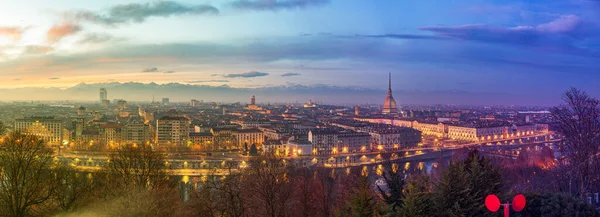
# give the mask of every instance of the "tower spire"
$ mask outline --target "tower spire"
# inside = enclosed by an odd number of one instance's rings
[[[392,93],[391,84],[391,71],[389,74],[389,81],[388,94],[391,94]]]

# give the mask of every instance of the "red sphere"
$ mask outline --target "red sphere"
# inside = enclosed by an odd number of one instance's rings
[[[526,198],[521,194],[518,195],[517,194],[513,200],[513,202],[512,207],[515,212],[519,212],[523,210],[526,205]]]
[[[500,201],[498,197],[493,194],[491,194],[487,196],[485,200],[485,204],[488,210],[492,211],[490,212],[495,212],[499,210],[500,206]]]

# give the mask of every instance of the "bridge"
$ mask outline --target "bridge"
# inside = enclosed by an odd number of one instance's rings
[[[402,162],[425,161],[435,160],[440,157],[448,157],[452,155],[455,150],[467,147],[483,147],[486,149],[514,149],[526,146],[532,146],[558,142],[561,139],[551,139],[546,135],[535,135],[533,136],[509,140],[503,140],[463,144],[450,146],[427,148],[420,148],[406,149],[383,152],[350,153],[321,156],[304,156],[284,157],[283,160],[298,166],[318,166],[330,168],[339,168],[363,166],[379,164],[385,161]],[[237,169],[244,168],[251,157],[235,155],[223,156],[202,156],[194,154],[182,155],[166,155],[165,165],[170,174],[181,176],[191,176],[226,175],[230,173],[229,168]],[[84,171],[97,171],[106,166],[108,162],[108,153],[63,152],[56,156],[55,160],[74,166]],[[501,157],[507,157],[516,158],[516,155],[505,155]]]

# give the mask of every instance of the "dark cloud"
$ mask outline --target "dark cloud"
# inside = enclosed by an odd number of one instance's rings
[[[175,73],[175,71],[165,71],[162,73],[169,74]]]
[[[186,83],[212,83],[210,82],[215,83],[220,83],[229,82],[229,80],[195,80],[193,81],[186,81]]]
[[[219,76],[221,74],[211,74],[211,76]]]
[[[77,42],[80,44],[95,44],[109,42],[109,41],[113,41],[124,40],[120,38],[116,38],[110,35],[101,33],[90,33],[85,35]]]
[[[295,73],[289,72],[291,73],[285,73],[280,76],[282,77],[295,76],[302,75],[299,73]]]
[[[53,77],[49,78],[49,80],[57,80],[61,78],[58,77]]]
[[[223,77],[232,78],[246,78],[261,77],[269,75],[269,73],[253,71],[249,72],[248,72],[236,74],[228,74],[223,76]]]
[[[421,30],[432,32],[438,36],[470,41],[521,46],[547,52],[572,54],[575,55],[600,57],[598,50],[593,50],[578,45],[584,43],[588,39],[593,38],[598,39],[598,33],[600,33],[599,25],[585,21],[579,17],[574,15],[565,15],[551,22],[534,26],[500,27],[492,27],[481,24],[472,24],[457,26],[440,26],[420,27]]]
[[[148,67],[150,68],[146,68],[141,71],[142,72],[158,72],[158,68],[154,67]]]
[[[79,25],[72,23],[68,22],[64,22],[64,23],[53,25],[47,32],[46,37],[49,42],[54,43],[60,40],[65,37],[72,35],[80,31],[81,31],[81,27]]]
[[[118,24],[134,22],[139,23],[143,22],[150,17],[166,17],[189,14],[190,15],[213,14],[218,14],[219,10],[213,6],[209,5],[186,5],[171,1],[157,1],[159,2],[144,3],[146,4],[134,3],[117,5],[110,8],[104,13],[100,13],[88,11],[76,11],[67,13],[67,17],[79,20],[83,20],[95,23],[112,26]]]
[[[329,0],[236,0],[231,3],[232,6],[239,9],[250,10],[264,11],[268,10],[273,11],[285,10],[302,9],[312,6],[320,6],[326,4],[330,2]]]

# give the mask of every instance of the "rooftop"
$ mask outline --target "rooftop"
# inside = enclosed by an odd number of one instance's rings
[[[189,119],[185,117],[179,116],[164,116],[158,119],[159,120],[168,120],[185,121],[189,121]]]

